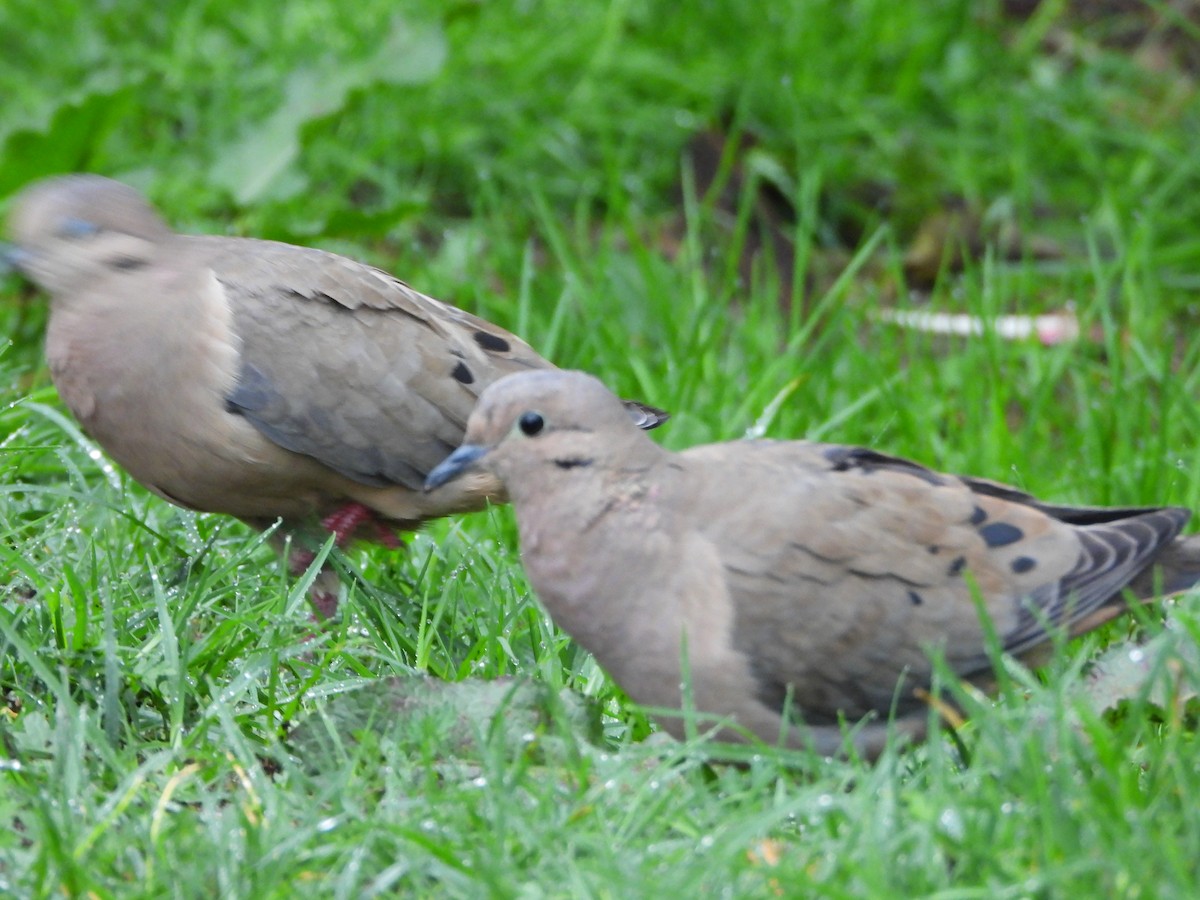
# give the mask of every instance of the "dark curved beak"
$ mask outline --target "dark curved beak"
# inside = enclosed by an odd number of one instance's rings
[[[482,445],[463,444],[427,475],[424,485],[424,491],[429,492],[456,478],[469,469],[491,449]]]

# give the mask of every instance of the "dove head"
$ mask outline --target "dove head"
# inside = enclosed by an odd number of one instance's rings
[[[157,243],[172,233],[147,200],[134,189],[113,180],[93,175],[73,175],[38,181],[16,197],[9,219],[9,234],[14,244],[2,252],[10,265],[60,300],[109,272],[139,268],[150,261]]]
[[[640,431],[630,411],[597,378],[581,372],[555,369],[514,373],[490,385],[482,394],[469,419],[463,445],[431,472],[426,482],[426,490],[433,489],[476,467],[498,476],[514,498],[527,478],[533,486],[549,477],[550,473],[595,468],[622,468],[652,463],[663,451]]]

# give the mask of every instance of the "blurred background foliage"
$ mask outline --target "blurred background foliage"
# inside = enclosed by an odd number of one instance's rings
[[[926,4],[824,0],[764,5],[708,0],[682,8],[668,2],[456,2],[365,0],[350,8],[325,0],[280,4],[211,0],[171,3],[9,0],[0,11],[5,53],[0,68],[0,197],[39,175],[86,169],[115,175],[148,190],[178,224],[298,240],[351,241],[383,259],[428,251],[441,226],[487,208],[502,210],[516,236],[535,230],[534,203],[544,201],[560,215],[634,210],[639,218],[668,216],[679,208],[681,163],[703,133],[754,139],[750,173],[795,205],[803,185],[819,198],[822,243],[853,246],[881,220],[894,224],[904,244],[939,210],[961,208],[1054,233],[1077,232],[1080,216],[1118,228],[1131,211],[1155,215],[1157,241],[1172,243],[1177,265],[1196,256],[1198,104],[1194,101],[1195,23],[1165,3],[1096,4],[936,1]]]

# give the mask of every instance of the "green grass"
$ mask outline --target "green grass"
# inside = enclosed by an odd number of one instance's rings
[[[1200,351],[1191,339],[1200,293],[1200,109],[1193,76],[1102,45],[1052,2],[1028,22],[1003,19],[996,4],[941,2],[646,3],[410,3],[330,3],[104,4],[15,0],[0,7],[0,198],[42,174],[88,168],[137,183],[181,229],[285,238],[348,252],[519,332],[548,356],[676,413],[658,437],[673,448],[760,432],[868,444],[942,468],[997,478],[1061,502],[1200,505]],[[39,354],[45,301],[9,280],[0,312],[9,341],[0,357],[0,895],[119,897],[467,896],[1188,897],[1200,877],[1200,768],[1191,703],[1151,703],[1144,692],[1101,714],[1085,702],[1086,664],[1105,644],[1163,628],[1158,610],[1062,648],[1042,675],[1008,667],[997,699],[955,693],[972,718],[959,736],[866,763],[793,757],[761,746],[742,768],[715,763],[712,745],[647,739],[648,721],[540,612],[520,569],[511,512],[501,509],[431,525],[401,553],[355,549],[343,618],[314,638],[303,594],[259,537],[229,519],[185,513],[152,497],[107,463],[59,405]],[[780,303],[779,273],[761,259],[748,280],[738,273],[754,199],[745,191],[733,219],[694,189],[683,153],[693,132],[725,122],[758,137],[748,180],[777,188],[795,205],[796,295]],[[906,248],[948,195],[1060,244],[1053,262],[987,252],[916,300],[895,287]],[[878,322],[883,305],[992,314],[1074,308],[1091,339],[1060,346],[933,337]],[[464,685],[445,707],[374,711],[354,698],[388,696],[413,673]],[[1188,599],[1167,610],[1180,648],[1198,645],[1200,614]],[[1198,676],[1183,650],[1159,666],[1162,685],[1185,685]],[[804,279],[827,259],[853,261],[840,279]]]

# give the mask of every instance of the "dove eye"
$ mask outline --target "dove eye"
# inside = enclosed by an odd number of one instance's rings
[[[522,414],[518,421],[518,426],[521,432],[527,436],[535,436],[543,430],[544,426],[544,419],[539,413],[533,412],[527,412]]]
[[[64,220],[58,230],[59,237],[70,239],[76,239],[90,237],[98,233],[101,229],[99,225],[84,219],[72,217]]]

